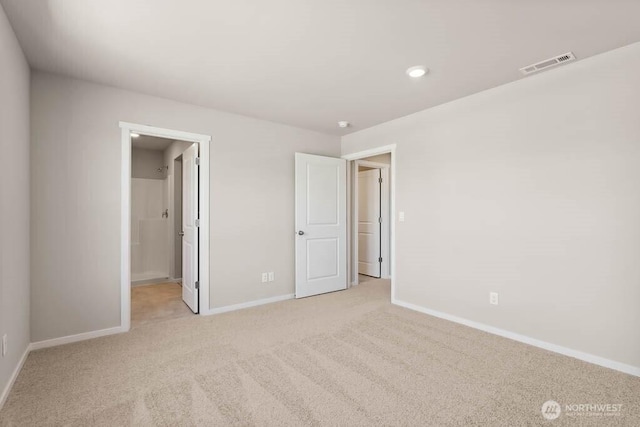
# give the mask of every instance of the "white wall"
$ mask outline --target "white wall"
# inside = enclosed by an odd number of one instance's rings
[[[38,72],[32,75],[33,182],[32,321],[32,340],[36,341],[117,326],[120,322],[120,138],[119,120],[203,134],[212,135],[211,166],[211,305],[215,308],[294,292],[294,151],[339,156],[340,138],[296,128]],[[274,271],[276,280],[268,284],[261,283],[260,272]]]
[[[132,172],[131,174],[132,178],[153,179],[163,180],[167,175],[167,170],[162,168],[167,165],[164,161],[164,154],[162,150],[156,150],[137,148],[132,148],[131,167]]]
[[[397,142],[396,174],[397,210],[406,212],[406,222],[397,223],[397,298],[402,301],[521,334],[640,368],[640,111],[640,43],[619,49],[343,137],[342,154]],[[488,305],[489,291],[500,292],[500,306]]]
[[[167,180],[132,178],[131,183],[131,282],[169,277],[169,246],[167,240],[169,220],[162,215],[167,206]]]
[[[0,357],[0,399],[30,341],[29,331],[30,313],[29,303],[30,285],[29,260],[29,218],[30,214],[29,191],[29,79],[30,73],[29,68],[2,7],[0,6],[0,151],[0,233],[0,336],[7,334],[8,342],[8,351],[6,357]]]
[[[193,144],[191,142],[181,141],[174,141],[164,150],[163,155],[163,160],[164,164],[169,166],[168,172],[169,176],[174,174],[174,165],[173,161],[178,157],[188,148]]]
[[[161,215],[169,205],[169,183],[163,150],[146,149],[133,147],[131,161],[131,277],[132,284],[138,281],[146,281],[150,279],[163,279],[169,277],[169,246],[167,240],[169,229],[169,221]]]

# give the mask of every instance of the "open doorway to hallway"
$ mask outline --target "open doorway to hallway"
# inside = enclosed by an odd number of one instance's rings
[[[374,156],[355,161],[356,175],[355,174],[354,196],[357,192],[357,201],[355,200],[357,216],[354,226],[357,226],[357,252],[358,259],[357,266],[359,275],[364,275],[376,278],[388,278],[390,273],[390,229],[389,225],[390,211],[389,171],[391,162],[391,153],[387,153],[380,155]]]
[[[390,287],[393,300],[395,259],[394,248],[395,223],[394,208],[395,144],[342,156],[349,162],[349,238],[350,242],[349,257],[349,278],[351,286],[373,281],[389,283]]]

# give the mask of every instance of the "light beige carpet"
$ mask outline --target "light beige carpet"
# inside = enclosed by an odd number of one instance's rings
[[[206,317],[192,316],[139,327],[128,333],[32,352],[28,359],[0,416],[0,424],[27,426],[52,425],[90,426],[152,425],[271,426],[332,425],[351,426],[384,425],[437,426],[608,425],[640,426],[640,379],[391,305],[387,280],[369,280],[354,289],[301,300],[288,301],[231,313]],[[597,403],[623,404],[620,416],[571,418],[563,414],[556,421],[543,420],[540,406],[550,398],[562,404]]]
[[[131,327],[135,328],[146,324],[193,315],[192,311],[188,307],[182,300],[182,288],[180,284],[173,282],[135,286],[131,290]]]

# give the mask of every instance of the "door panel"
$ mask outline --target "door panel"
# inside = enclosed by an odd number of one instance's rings
[[[380,260],[381,254],[381,185],[379,181],[381,174],[380,169],[372,169],[358,172],[358,273],[380,278],[381,276],[381,264]]]
[[[307,264],[308,268],[307,275],[307,280],[312,280],[334,278],[338,276],[339,272],[339,239],[331,238],[313,239],[307,238]]]
[[[339,192],[336,191],[339,180],[339,170],[336,166],[328,165],[321,165],[307,164],[307,186],[308,190],[307,197],[308,202],[307,217],[307,224],[312,225],[338,225],[339,219]]]
[[[198,144],[194,144],[183,152],[182,177],[182,230],[184,234],[182,240],[182,296],[183,300],[194,313],[198,313],[199,309],[198,290],[196,286],[199,271],[198,264],[198,253],[199,235],[198,228],[196,224],[199,214],[198,193],[199,180],[198,167],[196,161],[198,154]]]
[[[341,159],[297,153],[295,157],[296,259],[296,298],[298,298],[346,289],[346,161]]]

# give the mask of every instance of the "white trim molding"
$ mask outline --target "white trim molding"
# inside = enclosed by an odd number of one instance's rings
[[[31,343],[30,350],[36,350],[68,344],[100,337],[122,333],[128,331],[128,328],[126,329],[121,326],[104,329],[67,336],[45,340]]]
[[[199,287],[199,314],[205,314],[209,312],[211,287],[209,266],[210,266],[210,147],[212,136],[131,123],[121,121],[119,125],[121,129],[121,145],[122,149],[121,158],[122,169],[121,174],[121,286],[121,327],[127,332],[130,328],[131,268],[130,264],[131,190],[131,133],[135,133],[152,136],[191,142],[199,144],[200,167],[199,172],[200,177],[199,194],[200,203],[199,252],[199,270],[198,275]]]
[[[150,136],[179,140],[191,142],[211,142],[212,138],[210,135],[199,134],[195,133],[169,129],[146,125],[120,121],[119,123],[119,127],[128,129],[132,132],[138,133]]]
[[[11,390],[31,351],[68,344],[100,337],[122,333],[128,331],[128,328],[126,329],[121,326],[110,328],[51,339],[30,343],[25,350],[20,360],[12,374],[0,397],[0,410],[2,409]]]
[[[130,245],[131,233],[131,128],[122,127],[121,123],[121,138],[122,142],[121,153],[121,264],[121,311],[120,315],[121,319],[121,327],[128,331],[130,329],[131,291],[130,287],[131,281],[131,247]]]
[[[391,303],[415,311],[460,324],[476,329],[546,350],[577,359],[593,364],[611,369],[635,376],[640,378],[640,367],[633,366],[565,347],[540,340],[516,333],[491,326],[427,308],[395,299]]]
[[[3,407],[17,378],[24,365],[29,354],[31,350],[31,343],[26,348],[17,365],[14,370],[0,397],[0,411]]]
[[[344,154],[340,157],[346,160],[357,160],[381,154],[390,153],[394,153],[396,149],[396,144],[389,144],[391,145],[382,146],[357,152],[346,154]]]
[[[203,313],[201,314],[211,315],[224,313],[258,306],[288,300],[294,299],[295,295],[293,293],[284,295],[268,298],[246,302],[222,307],[210,309],[207,313]]]

